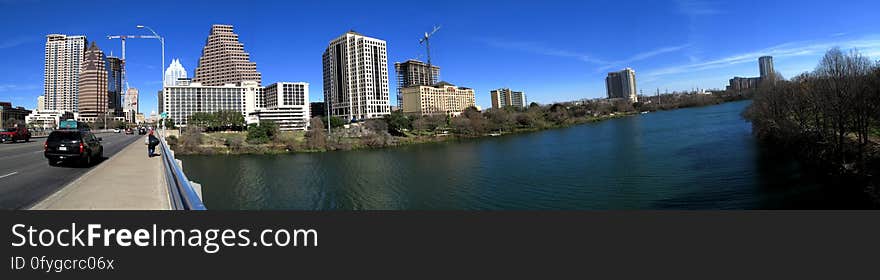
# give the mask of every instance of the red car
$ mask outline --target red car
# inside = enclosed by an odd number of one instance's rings
[[[15,128],[8,128],[0,129],[0,143],[11,142],[15,143],[19,141],[28,142],[32,136],[26,127],[17,127]]]

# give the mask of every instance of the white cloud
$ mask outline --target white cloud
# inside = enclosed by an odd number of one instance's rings
[[[686,15],[692,16],[711,15],[720,14],[722,11],[714,7],[713,3],[704,1],[694,0],[676,0],[679,12]]]
[[[843,49],[850,49],[854,48],[869,56],[876,53],[880,52],[880,39],[872,38],[866,38],[847,41],[827,42],[803,41],[795,42],[791,42],[755,51],[733,55],[712,60],[662,68],[646,72],[645,76],[659,76],[721,68],[737,64],[746,63],[756,63],[758,57],[768,55],[779,58],[816,55],[820,55],[829,49],[835,47],[839,47]]]
[[[42,87],[41,85],[30,84],[26,85],[6,84],[0,84],[0,92],[6,92],[27,91],[31,91],[39,89],[43,88]]]
[[[602,71],[610,69],[616,67],[625,66],[630,63],[650,58],[658,55],[681,50],[690,46],[692,44],[685,44],[677,46],[664,47],[649,51],[640,53],[626,59],[609,63],[609,64],[604,66],[597,69],[597,71]]]
[[[478,40],[490,46],[500,48],[520,51],[538,54],[542,55],[566,58],[573,58],[584,62],[596,64],[607,64],[608,62],[594,57],[588,54],[565,50],[548,47],[538,43],[532,42],[511,41],[507,41],[491,38],[481,38],[476,40]]]

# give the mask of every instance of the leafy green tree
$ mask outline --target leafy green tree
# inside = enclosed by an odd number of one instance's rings
[[[388,125],[389,130],[399,131],[408,130],[412,129],[412,122],[401,110],[395,110],[390,115],[386,115],[384,118]]]
[[[345,121],[343,119],[333,116],[332,115],[329,119],[329,121],[332,129],[333,128],[341,127],[346,124],[345,123]],[[326,116],[324,117],[322,117],[322,122],[326,125],[328,120]]]
[[[253,144],[262,144],[267,143],[271,140],[274,140],[279,133],[279,127],[275,122],[271,121],[264,121],[257,124],[252,124],[248,126],[247,142]]]
[[[166,129],[172,129],[176,128],[176,126],[174,120],[171,118],[166,118],[164,124]]]

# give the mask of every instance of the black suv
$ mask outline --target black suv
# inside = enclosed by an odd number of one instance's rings
[[[103,147],[101,143],[102,138],[97,137],[88,130],[72,130],[56,130],[51,133],[44,144],[44,155],[48,160],[50,165],[55,166],[62,162],[68,162],[75,161],[82,165],[90,166],[95,162],[103,158]]]

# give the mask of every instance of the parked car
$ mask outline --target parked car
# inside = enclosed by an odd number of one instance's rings
[[[133,135],[134,133],[133,129],[129,128],[126,128],[125,130],[125,134],[128,135]]]
[[[29,130],[25,127],[16,127],[10,128],[0,129],[0,143],[10,142],[14,143],[19,141],[28,142],[31,137]]]
[[[56,166],[61,163],[70,162],[75,162],[81,165],[90,166],[103,157],[103,147],[101,143],[102,138],[96,136],[89,130],[66,129],[53,131],[48,137],[44,144],[44,155],[51,166]]]
[[[117,129],[112,130],[115,132],[113,133],[120,133],[121,131],[121,130],[117,128]]]

